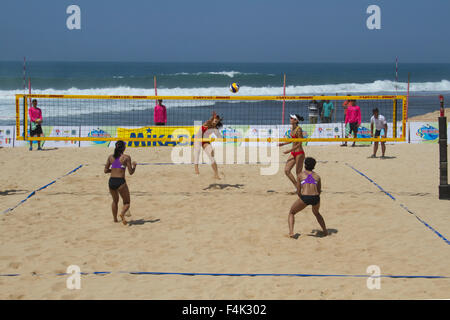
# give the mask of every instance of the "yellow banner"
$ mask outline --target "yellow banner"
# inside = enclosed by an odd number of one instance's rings
[[[129,141],[127,145],[129,147],[147,147],[170,146],[186,146],[193,145],[192,139],[196,128],[193,126],[157,126],[153,127],[129,128],[117,128],[117,134],[118,140],[122,139],[137,138],[149,138],[160,139],[163,141]],[[172,141],[168,140],[164,141],[163,139],[179,139],[182,138],[183,142]]]

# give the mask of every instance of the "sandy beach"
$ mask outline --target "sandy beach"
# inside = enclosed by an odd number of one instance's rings
[[[103,166],[112,149],[100,148],[63,148],[39,152],[21,148],[0,148],[0,212],[13,207],[35,190],[62,176],[81,165],[79,170],[58,180],[6,214],[0,214],[0,274],[19,274],[15,276],[0,276],[0,299],[437,299],[450,298],[450,278],[427,279],[421,278],[381,278],[381,289],[369,290],[366,285],[367,277],[308,277],[268,276],[254,277],[159,275],[137,275],[123,272],[265,273],[328,275],[370,275],[365,271],[369,265],[379,265],[382,275],[411,276],[450,276],[450,246],[442,237],[450,239],[450,201],[438,200],[438,144],[387,145],[388,159],[369,159],[371,147],[342,148],[337,145],[306,147],[306,154],[319,160],[315,170],[323,178],[323,189],[321,211],[331,235],[322,239],[314,233],[320,228],[309,208],[296,215],[295,231],[301,235],[296,240],[288,238],[287,213],[297,196],[290,194],[293,188],[284,173],[285,154],[280,155],[280,168],[275,175],[260,175],[260,168],[265,165],[248,164],[218,165],[224,179],[216,181],[209,165],[200,165],[201,176],[195,176],[193,165],[169,165],[172,148],[126,149],[134,161],[148,164],[138,166],[135,175],[126,177],[131,193],[131,223],[128,227],[112,221],[111,200],[107,186],[109,176],[103,173]],[[80,290],[67,290],[65,273],[68,265],[78,265],[83,273]],[[366,175],[397,200],[392,199],[354,169]],[[106,272],[111,274],[95,275],[91,272]],[[413,214],[407,212],[401,205],[406,206]],[[430,227],[442,235],[438,236]]]
[[[413,121],[431,121],[436,122],[438,118],[440,115],[440,111],[438,110],[433,112],[432,112],[417,116],[412,117],[408,120]],[[445,108],[445,114],[447,118],[447,122],[450,122],[450,116],[449,118],[450,112],[450,108]]]

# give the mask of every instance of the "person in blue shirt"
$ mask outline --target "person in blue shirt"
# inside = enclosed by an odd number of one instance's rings
[[[325,123],[331,123],[332,115],[333,115],[334,107],[333,102],[332,102],[329,100],[325,100],[323,104],[322,115],[321,113],[322,122]]]

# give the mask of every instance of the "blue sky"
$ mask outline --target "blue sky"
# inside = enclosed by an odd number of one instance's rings
[[[209,0],[127,0],[25,0],[3,0],[0,5],[0,60],[21,60],[25,55],[29,60],[88,61],[218,62],[392,62],[397,55],[402,62],[450,62],[450,49],[448,16],[450,12],[450,0],[421,1],[333,0],[302,1],[298,0],[233,0],[229,1]],[[81,30],[67,30],[66,25],[66,9],[71,3],[81,7]],[[371,3],[381,7],[381,30],[368,30],[366,26],[367,15],[366,10]]]

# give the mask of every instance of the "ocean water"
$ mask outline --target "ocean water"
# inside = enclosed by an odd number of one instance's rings
[[[450,64],[398,64],[398,82],[396,82],[395,64],[379,64],[305,63],[159,63],[137,62],[44,62],[28,61],[26,67],[26,78],[31,80],[32,93],[39,94],[120,95],[154,95],[154,76],[157,76],[157,95],[219,95],[232,95],[228,89],[229,83],[236,82],[240,85],[240,90],[236,95],[283,95],[283,75],[286,74],[286,95],[357,94],[406,94],[408,73],[411,74],[410,94],[413,96],[410,101],[409,115],[412,116],[437,110],[439,107],[438,94],[444,94],[448,101],[450,97]],[[23,68],[23,61],[15,62],[0,62],[0,125],[13,122],[15,115],[14,94],[28,92],[28,83],[24,91]],[[72,114],[89,114],[91,110],[80,106],[72,110]],[[109,112],[99,106],[98,112]],[[278,114],[273,121],[279,121]],[[198,108],[198,104],[192,107]]]

